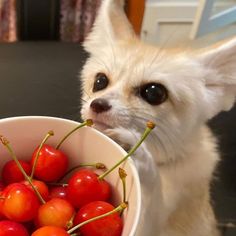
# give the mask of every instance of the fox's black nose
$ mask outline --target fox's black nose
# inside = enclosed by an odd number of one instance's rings
[[[110,110],[112,106],[110,105],[106,99],[98,98],[96,99],[95,99],[91,102],[90,106],[92,110],[93,111],[97,113],[101,113],[109,110],[109,108]]]

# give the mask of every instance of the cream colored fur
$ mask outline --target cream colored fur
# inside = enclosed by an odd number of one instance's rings
[[[96,127],[125,147],[129,147],[135,144],[138,138],[143,131],[147,120],[152,120],[156,123],[156,127],[152,134],[137,152],[134,159],[139,172],[142,188],[142,196],[143,206],[140,224],[136,236],[215,236],[219,235],[215,218],[211,205],[210,186],[216,166],[219,160],[219,156],[215,139],[205,124],[210,119],[222,111],[229,110],[235,102],[236,88],[236,38],[215,47],[193,52],[181,49],[172,51],[147,45],[140,41],[134,33],[124,13],[121,0],[104,0],[95,24],[84,45],[90,56],[85,65],[82,73],[84,101],[81,113],[83,118],[93,118]],[[148,82],[157,82],[162,84],[168,89],[169,99],[159,106],[152,106],[135,94],[134,89]],[[95,77],[98,72],[104,72],[110,79],[109,85],[106,89],[93,93],[92,89]],[[91,110],[90,105],[95,98],[105,98],[112,107],[109,111],[97,114]]]

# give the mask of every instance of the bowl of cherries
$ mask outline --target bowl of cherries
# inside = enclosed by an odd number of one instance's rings
[[[28,116],[8,118],[0,120],[0,222],[0,236],[10,236],[14,235],[23,236],[128,236],[134,236],[139,221],[141,205],[141,197],[139,177],[133,162],[130,157],[153,128],[153,123],[148,124],[141,140],[137,140],[137,144],[127,153],[117,144],[103,134],[92,128],[92,120],[87,120],[81,123],[69,120],[54,117]]]

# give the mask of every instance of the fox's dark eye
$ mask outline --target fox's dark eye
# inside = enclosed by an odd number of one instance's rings
[[[168,97],[168,92],[166,88],[161,84],[157,83],[150,83],[142,86],[141,87],[139,91],[141,97],[147,102],[152,105],[158,105],[164,102]]]
[[[98,73],[96,76],[93,87],[93,92],[96,92],[100,90],[105,89],[108,85],[109,81],[107,76],[103,73]]]

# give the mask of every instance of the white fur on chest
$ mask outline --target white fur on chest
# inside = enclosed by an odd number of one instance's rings
[[[209,236],[219,235],[216,229],[216,223],[209,204],[210,192],[210,185],[215,168],[219,158],[216,148],[215,140],[208,129],[204,127],[201,132],[201,138],[196,145],[186,145],[189,149],[185,150],[185,156],[178,161],[167,165],[159,166],[159,170],[162,186],[162,190],[165,213],[167,216],[167,222],[165,227],[164,227],[161,235],[175,236],[179,235],[184,236]],[[206,217],[198,217],[202,215]]]

